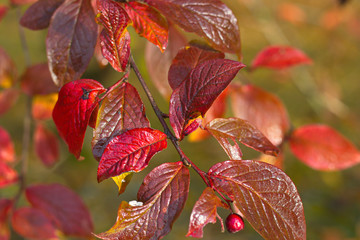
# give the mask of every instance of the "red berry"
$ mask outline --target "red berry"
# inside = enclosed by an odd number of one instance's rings
[[[226,226],[227,230],[231,233],[235,233],[242,230],[244,227],[244,222],[241,216],[237,215],[239,214],[231,213],[226,219]]]

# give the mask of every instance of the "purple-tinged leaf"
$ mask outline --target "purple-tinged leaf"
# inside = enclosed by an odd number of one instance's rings
[[[59,160],[59,147],[58,138],[40,122],[36,125],[36,129],[34,135],[34,144],[35,152],[37,156],[42,162],[45,166],[50,168],[51,167]]]

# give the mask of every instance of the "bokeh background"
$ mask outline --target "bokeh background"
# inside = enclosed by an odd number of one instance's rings
[[[303,50],[314,62],[312,66],[301,66],[285,71],[258,70],[252,73],[242,71],[235,80],[239,82],[250,82],[279,96],[287,108],[292,123],[294,127],[312,123],[324,123],[333,127],[349,139],[358,147],[360,146],[360,106],[359,102],[360,82],[360,1],[350,0],[344,6],[333,0],[276,0],[223,0],[237,16],[242,38],[243,62],[249,66],[256,53],[270,44],[283,45],[290,45]],[[285,146],[284,170],[294,182],[303,201],[307,226],[307,235],[309,240],[360,240],[360,165],[343,171],[333,172],[323,172],[312,170],[296,159]],[[27,184],[42,183],[60,183],[77,192],[82,198],[90,210],[95,226],[95,232],[99,233],[110,228],[115,221],[119,204],[124,200],[129,201],[135,199],[138,188],[146,174],[153,168],[164,162],[178,161],[179,157],[172,146],[155,156],[148,167],[141,173],[135,175],[124,194],[118,196],[116,186],[111,179],[98,184],[96,180],[97,163],[92,156],[90,145],[92,133],[88,128],[82,154],[86,160],[78,161],[68,153],[66,145],[61,143],[61,159],[53,168],[48,169],[41,164],[32,150],[28,167]],[[0,47],[4,48],[14,61],[20,75],[26,66],[19,36],[17,18],[19,11],[12,8],[0,23]],[[227,160],[226,155],[213,138],[196,143],[184,140],[181,145],[185,153],[205,171],[217,162]],[[174,223],[172,232],[163,239],[185,239],[192,207],[206,186],[197,174],[191,170],[190,194],[184,210],[178,220]],[[20,157],[24,113],[25,109],[24,96],[21,96],[14,107],[0,118],[0,125],[8,130],[15,143],[16,151]],[[205,226],[204,239],[208,240],[227,239],[242,239],[253,240],[262,239],[247,223],[244,231],[234,234],[220,232],[220,223]],[[46,62],[45,42],[46,30],[36,32],[25,30],[32,63]],[[83,77],[96,79],[108,87],[122,75],[114,71],[110,66],[101,69],[94,59]],[[149,80],[144,58],[145,40],[139,37],[131,30],[133,54],[145,78]],[[144,95],[143,90],[137,88],[145,103],[147,112],[153,128],[162,129]],[[169,103],[157,91],[153,84],[148,80],[151,89],[161,109],[166,112]],[[9,197],[16,193],[17,185],[0,190],[0,197]],[[249,159],[256,157],[256,152],[244,149],[244,156]],[[139,84],[132,74],[129,82],[139,88]],[[225,219],[228,213],[220,210],[220,215]],[[21,197],[20,204],[26,205],[25,197]],[[12,239],[22,239],[13,232]],[[49,127],[55,130],[53,123],[48,123]],[[230,107],[226,114],[232,116]],[[20,12],[24,11],[27,6],[22,6]],[[197,36],[188,34],[189,39]],[[1,0],[0,3],[7,4],[6,0]]]

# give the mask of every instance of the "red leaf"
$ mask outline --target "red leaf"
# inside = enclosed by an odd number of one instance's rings
[[[65,0],[39,0],[33,4],[29,7],[21,18],[20,20],[20,24],[24,27],[28,28],[32,30],[39,30],[47,28],[49,26],[50,22],[52,16],[56,10]]]
[[[8,7],[4,5],[0,5],[0,21],[1,21],[3,17],[7,14],[8,8]]]
[[[52,113],[56,103],[58,99],[58,93],[52,93],[54,94],[44,95],[36,95],[31,99],[33,99],[32,104],[32,115],[35,120],[47,120],[52,118]]]
[[[252,63],[252,69],[259,67],[265,67],[275,69],[281,69],[297,65],[304,64],[311,64],[312,60],[305,55],[301,50],[292,47],[286,46],[271,46],[262,50],[255,58]]]
[[[19,90],[15,88],[9,88],[11,89],[6,89],[1,92],[0,93],[0,115],[4,114],[5,113],[14,105],[18,98],[19,94]]]
[[[129,2],[125,4],[125,9],[128,15],[132,21],[132,24],[135,30],[140,36],[144,37],[153,44],[157,45],[162,52],[166,49],[168,41],[168,25],[166,19],[157,11],[153,8],[147,5],[137,2]]]
[[[48,61],[51,74],[56,85],[60,87],[66,83],[79,78],[85,71],[93,55],[94,50],[97,38],[97,26],[94,20],[95,16],[89,0],[77,0],[75,1],[65,1],[55,12],[51,19],[46,42]]]
[[[232,161],[228,161],[216,164],[208,172],[213,181],[214,186],[220,191],[234,200],[235,205],[246,219],[253,227],[257,231],[266,239],[285,239],[289,240],[298,239],[306,240],[306,228],[303,205],[294,184],[288,176],[278,168],[266,163],[250,160],[245,160],[239,161],[236,160]]]
[[[53,239],[57,238],[56,234],[56,230],[53,224],[49,218],[41,211],[37,209],[28,207],[23,207],[18,209],[13,213],[11,221],[12,221],[12,226],[17,233],[26,238],[33,239]]]
[[[93,111],[90,117],[88,125],[92,128],[95,128],[96,127],[97,117],[98,117],[99,105],[97,105]]]
[[[170,20],[178,25],[186,31],[193,32],[206,39],[215,48],[221,51],[232,53],[240,55],[241,47],[240,34],[237,23],[237,19],[229,8],[219,0],[144,0],[150,5],[157,9]]]
[[[230,159],[239,160],[241,159],[242,155],[241,151],[236,142],[237,140],[245,145],[263,153],[275,156],[279,153],[279,149],[272,144],[257,128],[251,125],[248,121],[237,118],[230,118],[226,119],[222,118],[216,118],[206,125],[206,129],[217,139],[228,155]],[[229,138],[235,143],[236,147],[232,146],[228,140]]]
[[[130,36],[126,29],[130,22],[131,21],[126,12],[121,6],[120,3],[110,0],[97,0],[97,7],[100,15],[96,20],[104,26],[104,28],[100,35],[100,41],[103,56],[106,58],[115,70],[120,72],[124,72],[130,55]]]
[[[14,162],[15,158],[14,144],[13,143],[10,136],[6,130],[1,127],[0,128],[0,162]]]
[[[93,231],[93,225],[90,214],[82,201],[74,192],[59,184],[51,184],[47,185],[34,185],[26,188],[26,197],[33,207],[42,211],[56,223],[56,227],[60,229],[65,235],[68,235],[87,238],[91,236],[91,232]]]
[[[9,88],[13,86],[17,76],[17,74],[15,66],[12,60],[8,54],[1,48],[0,49],[0,63],[1,61],[0,68],[0,87],[5,88]]]
[[[8,166],[5,162],[0,161],[0,188],[3,188],[15,183],[18,181],[18,175],[16,171],[12,168]]]
[[[233,85],[231,93],[232,102],[232,107],[235,117],[243,119],[248,121],[258,129],[269,139],[271,143],[277,146],[283,141],[283,138],[290,125],[286,110],[280,99],[276,96],[250,84],[241,86]]]
[[[185,80],[187,76],[191,71],[194,68],[199,64],[208,60],[217,59],[223,59],[225,55],[221,52],[216,51],[211,48],[205,44],[203,44],[196,42],[190,42],[189,46],[186,46],[179,50],[178,54],[176,56],[173,60],[169,70],[168,77],[169,83],[173,90],[174,90]]]
[[[167,135],[159,131],[149,128],[134,128],[112,138],[106,147],[102,156],[99,164],[97,178],[99,182],[111,177],[117,176],[125,172],[131,171],[136,172],[142,171],[148,164],[153,155],[167,147]]]
[[[217,208],[220,207],[227,209],[229,207],[225,203],[220,200],[211,188],[207,187],[202,194],[195,204],[191,214],[189,228],[188,232],[186,236],[188,237],[203,238],[203,228],[209,223],[216,223],[217,216],[221,222],[223,220],[218,216],[217,212]]]
[[[298,128],[291,134],[290,144],[291,150],[294,154],[297,157],[304,163],[312,168],[319,170],[339,170],[348,168],[360,162],[360,153],[352,143],[343,136],[333,129],[324,125],[309,125]]]
[[[35,133],[34,136],[34,145],[36,154],[40,159],[45,166],[47,167],[51,167],[58,161],[59,157],[59,151],[58,140],[56,136],[50,131],[44,127],[42,123],[38,123],[36,127]]]
[[[143,128],[150,127],[150,124],[145,115],[145,108],[137,91],[131,84],[124,82],[123,84],[109,93],[103,101],[99,113],[96,127],[93,134],[92,147],[93,145],[93,154],[96,159],[100,160],[106,146],[113,137],[127,130],[135,128]]]
[[[170,123],[173,128],[177,138],[182,139],[184,135],[183,133],[184,129],[188,122],[190,120],[199,116],[203,116],[210,107],[219,94],[223,91],[236,75],[241,68],[246,67],[242,63],[225,59],[216,59],[203,62],[194,68],[182,83],[172,94],[170,101]]]
[[[2,240],[6,240],[10,239],[10,231],[8,225],[8,216],[12,207],[13,203],[11,200],[7,199],[0,199],[0,239]]]
[[[47,63],[42,63],[44,64],[39,64],[28,67],[23,75],[22,74],[21,81],[21,88],[26,94],[31,95],[45,95],[53,93],[58,93],[59,89],[54,83],[52,80],[50,72]]]
[[[167,100],[169,99],[172,92],[171,88],[168,81],[168,73],[171,63],[173,59],[176,55],[179,49],[186,44],[186,40],[184,36],[177,30],[171,26],[169,28],[169,40],[168,46],[163,53],[154,45],[147,42],[145,53],[145,58],[146,64],[151,80],[162,95]]]
[[[119,240],[126,239],[160,239],[170,232],[173,223],[181,212],[185,204],[188,195],[190,179],[189,170],[179,162],[174,163],[166,163],[161,165],[150,172],[145,179],[138,192],[138,202],[134,201],[136,204],[124,202],[120,205],[117,220],[114,226],[106,232],[96,235],[102,239],[115,239]]]
[[[98,104],[98,100],[97,96],[105,91],[105,90],[101,84],[94,80],[88,79],[80,79],[66,84],[60,89],[58,100],[53,111],[53,119],[61,136],[66,142],[69,148],[69,151],[74,154],[79,159],[85,133],[91,114]]]

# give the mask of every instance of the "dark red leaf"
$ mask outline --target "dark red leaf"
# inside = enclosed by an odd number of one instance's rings
[[[0,5],[0,22],[2,19],[6,14],[8,10],[8,7],[4,5]]]
[[[360,153],[352,143],[343,136],[329,126],[321,125],[309,125],[298,128],[291,134],[290,144],[291,150],[297,158],[312,168],[319,170],[339,170],[348,168],[360,162]]]
[[[263,153],[275,156],[279,153],[279,149],[272,144],[257,128],[251,125],[248,121],[237,118],[230,118],[226,119],[222,118],[218,118],[213,120],[206,125],[206,129],[217,139],[228,155],[230,159],[241,160],[242,154],[235,140],[237,140],[245,145]],[[231,145],[228,139],[231,139],[235,143],[235,147]]]
[[[145,59],[147,68],[152,81],[164,98],[167,100],[169,99],[172,92],[172,90],[168,82],[168,73],[171,63],[173,59],[176,55],[179,49],[186,44],[186,40],[184,36],[177,30],[173,26],[169,26],[169,41],[168,46],[163,53],[154,45],[147,42],[145,53]]]
[[[4,128],[0,127],[0,161],[3,162],[14,162],[15,158],[15,154],[13,141],[12,141],[10,136],[6,130]]]
[[[10,239],[10,231],[8,225],[8,216],[12,207],[13,202],[9,199],[0,199],[0,239],[2,240],[6,240]]]
[[[168,41],[168,25],[166,19],[157,11],[153,8],[147,5],[137,2],[129,2],[125,4],[125,9],[132,22],[132,25],[137,33],[141,36],[144,37],[153,44],[157,45],[162,52],[166,49]]]
[[[103,101],[99,112],[97,124],[94,130],[92,143],[93,149],[93,156],[99,161],[108,142],[115,136],[127,130],[135,128],[143,128],[150,127],[150,124],[145,115],[145,109],[137,90],[130,84],[125,82],[120,86],[113,90],[107,95]]]
[[[218,218],[222,223],[222,219],[218,216],[217,212],[217,208],[220,207],[227,209],[228,205],[221,201],[214,192],[215,191],[208,186],[197,201],[194,206],[191,214],[189,228],[188,232],[186,236],[188,237],[203,238],[203,228],[209,223],[216,223],[216,218]]]
[[[311,64],[312,60],[305,55],[301,50],[292,47],[286,46],[271,46],[262,50],[255,58],[252,63],[252,69],[260,67],[265,67],[275,69],[281,69],[297,65],[304,64]]]
[[[14,211],[13,215],[11,220],[13,229],[19,234],[25,238],[34,239],[50,239],[57,238],[56,234],[56,230],[51,220],[41,211],[37,209],[28,207],[23,207]]]
[[[52,93],[55,93],[59,91],[59,89],[54,83],[52,80],[50,72],[47,63],[42,63],[44,64],[39,64],[28,67],[23,75],[22,74],[21,81],[21,87],[24,92],[29,95],[44,95]]]
[[[14,105],[18,98],[19,94],[19,90],[15,88],[9,88],[11,89],[6,89],[0,92],[0,115],[4,114],[5,113]]]
[[[49,28],[46,42],[48,61],[51,74],[56,85],[60,87],[66,83],[79,78],[85,71],[92,57],[97,39],[97,26],[95,22],[95,15],[89,0],[78,0],[74,1],[65,1],[54,13]]]
[[[190,179],[189,170],[179,162],[174,163],[166,163],[161,165],[150,172],[145,179],[138,192],[138,202],[134,201],[128,203],[123,201],[119,208],[117,220],[113,228],[96,236],[102,239],[115,239],[119,240],[128,239],[160,239],[170,232],[173,223],[181,212],[185,204],[188,195]]]
[[[179,50],[179,51],[175,58],[173,59],[172,64],[169,70],[168,77],[169,83],[173,90],[174,90],[185,80],[187,76],[191,71],[194,68],[199,64],[205,61],[213,59],[223,59],[225,55],[221,52],[216,51],[205,44],[203,44],[196,42],[190,42],[189,46],[186,46]]]
[[[57,137],[50,131],[47,129],[45,127],[42,123],[38,123],[34,134],[34,142],[35,152],[42,162],[46,167],[51,167],[58,161],[59,157],[59,146]]]
[[[112,138],[106,147],[100,160],[97,178],[99,182],[111,177],[117,176],[123,173],[131,171],[136,172],[142,171],[148,164],[153,155],[167,147],[167,135],[159,131],[149,128],[134,128]]]
[[[100,42],[103,56],[106,58],[115,70],[120,72],[124,72],[130,55],[130,36],[126,29],[131,21],[126,12],[121,6],[120,3],[110,0],[98,0],[97,5],[98,11],[100,15],[96,20],[104,26],[104,28],[100,35]]]
[[[33,207],[42,211],[53,220],[58,228],[66,235],[88,238],[93,230],[93,225],[90,214],[81,199],[71,190],[59,184],[51,184],[47,185],[33,185],[26,188],[26,197]]]
[[[90,117],[88,125],[92,128],[95,128],[96,126],[98,114],[99,109],[99,105],[97,105],[93,111]]]
[[[51,18],[53,14],[56,10],[65,0],[39,0],[36,2],[28,8],[20,20],[20,24],[23,26],[32,30],[39,30],[47,28],[49,26]]]
[[[234,160],[232,161],[227,161],[214,165],[208,172],[215,187],[224,194],[228,196],[233,200],[235,205],[250,224],[266,239],[282,239],[290,240],[297,239],[306,240],[306,227],[303,206],[295,185],[285,173],[276,167],[266,163],[250,160],[244,160],[240,161]]]
[[[219,0],[144,0],[150,5],[157,9],[170,20],[172,21],[181,27],[186,31],[193,32],[206,39],[215,48],[221,51],[232,53],[240,55],[241,47],[240,34],[237,23],[237,19],[229,8]]]
[[[5,88],[9,88],[13,86],[16,79],[17,74],[15,66],[12,60],[8,54],[1,48],[0,49],[0,63],[1,61],[0,68],[0,87]]]
[[[282,142],[285,134],[289,128],[290,124],[286,110],[280,99],[276,96],[257,87],[249,84],[241,86],[233,85],[231,89],[232,107],[235,117],[243,119],[248,121],[258,129],[269,139],[271,143],[277,146]]]
[[[184,135],[183,133],[184,129],[188,122],[190,120],[199,116],[203,116],[210,107],[214,101],[233,79],[241,68],[246,67],[242,63],[235,61],[224,59],[215,59],[213,60],[205,61],[194,68],[183,82],[172,94],[170,101],[170,123],[173,128],[177,138],[182,139]]]
[[[67,144],[70,152],[74,154],[76,158],[79,158],[87,125],[88,125],[91,114],[98,104],[98,100],[97,96],[105,91],[102,85],[97,81],[90,79],[80,79],[66,84],[60,89],[58,100],[53,111],[53,119],[60,134]]]
[[[58,99],[58,93],[52,93],[54,94],[42,95],[37,95],[33,96],[32,101],[32,115],[34,119],[39,120],[47,120],[52,118],[52,113],[56,103]]]
[[[15,183],[18,181],[18,175],[16,171],[12,168],[8,166],[5,162],[1,161],[0,162],[0,188],[3,188]]]

